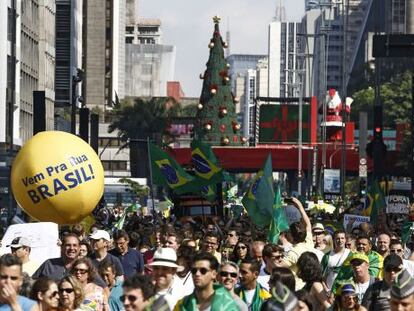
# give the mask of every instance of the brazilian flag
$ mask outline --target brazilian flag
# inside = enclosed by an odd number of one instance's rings
[[[150,152],[152,171],[153,179],[152,183],[163,186],[167,186],[171,189],[178,194],[186,193],[191,191],[191,184],[194,179],[194,177],[185,172],[183,168],[171,157],[167,153],[156,146],[150,142]]]
[[[202,197],[211,202],[213,202],[216,200],[217,190],[217,186],[215,185],[204,185],[206,186],[201,186],[200,191]]]
[[[385,201],[384,197],[377,180],[374,180],[368,192],[366,205],[367,207],[362,213],[363,216],[370,216],[370,221],[372,224],[376,224],[378,220],[378,216],[381,210],[383,210],[385,206]]]
[[[209,145],[196,140],[193,140],[191,144],[191,155],[196,177],[198,182],[202,185],[210,185],[219,183],[224,180],[224,172],[222,168],[218,166],[218,161]]]
[[[273,189],[272,164],[271,154],[270,153],[266,159],[263,167],[256,175],[250,187],[242,199],[242,204],[246,209],[249,216],[256,225],[260,227],[270,226],[269,225],[272,219],[273,213],[274,190]]]
[[[269,230],[268,239],[270,243],[276,244],[278,241],[280,233],[289,229],[289,225],[283,204],[281,194],[280,185],[278,185],[276,191],[273,208],[273,215],[270,226]]]

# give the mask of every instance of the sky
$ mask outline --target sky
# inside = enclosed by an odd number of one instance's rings
[[[199,78],[199,74],[205,71],[209,53],[208,44],[213,33],[214,25],[211,17],[217,15],[221,17],[220,30],[222,37],[226,42],[226,31],[230,29],[230,54],[267,54],[267,45],[268,25],[275,16],[276,8],[282,0],[139,0],[139,16],[147,18],[159,18],[161,22],[163,44],[176,45],[176,57],[174,79],[180,82],[186,97],[199,97],[201,93],[202,82]],[[284,0],[286,19],[290,21],[299,21],[304,12],[304,0]]]

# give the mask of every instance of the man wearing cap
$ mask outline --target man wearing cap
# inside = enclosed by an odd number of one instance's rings
[[[153,270],[152,274],[155,284],[155,289],[156,293],[155,298],[163,297],[167,302],[171,309],[173,309],[175,305],[185,294],[185,289],[180,279],[176,273],[178,269],[182,267],[177,264],[177,255],[173,248],[158,248],[154,254],[153,261],[148,264]]]
[[[356,248],[358,252],[361,252],[368,256],[369,260],[369,272],[373,277],[380,278],[382,277],[383,259],[383,258],[380,254],[375,251],[372,250],[372,245],[371,241],[367,235],[361,235],[357,238],[356,243]]]
[[[414,280],[406,270],[402,270],[402,272],[397,275],[396,278],[392,284],[391,291],[391,297],[390,301],[391,311],[410,311],[414,310]]]
[[[96,269],[99,269],[99,265],[104,262],[108,262],[114,265],[116,274],[117,280],[123,280],[124,271],[121,263],[119,259],[113,255],[108,252],[108,245],[111,239],[109,233],[104,230],[97,230],[90,235],[91,246],[94,250],[94,253],[90,257],[93,264],[95,265]]]
[[[322,223],[315,223],[312,227],[312,233],[314,244],[315,249],[322,251],[324,253],[325,253],[327,246],[324,240],[325,236],[325,229]]]
[[[375,282],[375,278],[369,274],[369,260],[368,256],[362,253],[353,253],[349,259],[352,268],[353,274],[353,281],[355,285],[356,293],[358,297],[359,301],[362,301],[363,297],[369,286]]]
[[[16,237],[12,242],[11,244],[6,246],[11,248],[11,253],[20,259],[22,263],[23,272],[28,274],[31,277],[39,267],[40,265],[35,261],[30,259],[31,245],[30,241],[27,238],[23,237]]]
[[[402,260],[399,256],[395,254],[391,254],[385,258],[384,263],[384,276],[383,280],[378,281],[369,286],[364,296],[362,301],[362,305],[367,308],[368,311],[374,311],[390,310],[390,302],[389,304],[392,281],[394,281],[398,273],[402,270],[403,266]]]

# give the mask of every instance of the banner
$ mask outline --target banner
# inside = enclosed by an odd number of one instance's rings
[[[387,197],[385,197],[386,205],[386,213],[389,214],[393,213],[396,214],[409,214],[410,204],[409,198],[407,196],[399,195],[390,195]]]
[[[340,192],[340,170],[338,169],[324,169],[324,193],[330,193],[339,194]]]
[[[346,214],[344,215],[343,226],[346,232],[351,232],[353,228],[359,227],[360,224],[365,223],[369,223],[370,221],[370,217],[366,216],[354,215],[350,214]]]

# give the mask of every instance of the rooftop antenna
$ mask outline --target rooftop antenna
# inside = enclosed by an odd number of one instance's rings
[[[279,0],[277,4],[276,5],[276,9],[275,14],[274,21],[283,22],[287,21],[286,20],[286,15],[285,8],[283,4],[282,0]]]

